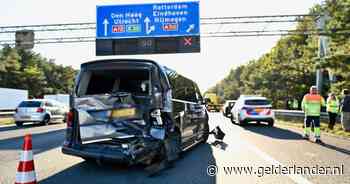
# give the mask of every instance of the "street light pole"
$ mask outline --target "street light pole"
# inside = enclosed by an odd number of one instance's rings
[[[326,36],[324,35],[320,35],[319,38],[319,47],[318,58],[319,58],[318,62],[324,61],[327,54],[328,46],[328,41]],[[317,68],[316,73],[316,85],[319,92],[320,93],[322,92],[323,78],[323,73],[321,68]],[[320,31],[321,29],[321,32],[325,32],[326,21],[328,16],[327,15],[324,11],[317,21],[317,26]]]

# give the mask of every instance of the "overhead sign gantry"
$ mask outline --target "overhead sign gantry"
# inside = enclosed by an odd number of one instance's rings
[[[123,5],[107,6],[97,6],[96,44],[96,55],[112,55],[135,54],[177,53],[200,52],[200,27],[199,2],[179,2],[177,3],[167,3]]]

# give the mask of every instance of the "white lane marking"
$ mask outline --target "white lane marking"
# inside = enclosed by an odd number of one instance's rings
[[[281,167],[285,167],[285,165],[275,159],[259,149],[257,147],[250,143],[241,139],[239,139],[240,141],[240,143],[241,145],[246,147],[262,158],[264,160],[268,162],[273,165],[280,165]],[[296,174],[289,174],[285,175],[288,176],[290,178],[295,182],[299,184],[312,184],[312,182],[306,179],[304,176]],[[227,120],[226,119],[222,119],[223,117],[224,116],[220,116],[220,118],[217,118],[217,115],[216,118],[211,118],[214,119],[219,119],[225,121],[223,122],[227,122]],[[235,136],[239,137],[239,135],[235,134]],[[244,130],[244,128],[240,127],[242,130]],[[235,133],[237,132],[239,131],[235,131]],[[231,131],[232,133],[232,128]],[[219,125],[218,123],[217,125]],[[241,132],[240,130],[239,132]]]
[[[27,183],[32,182],[36,180],[36,176],[35,171],[30,171],[32,172],[17,172],[16,175],[16,182],[19,183]]]
[[[286,167],[285,165],[280,162],[276,160],[272,157],[270,156],[266,153],[262,151],[253,145],[248,143],[249,142],[244,141],[240,142],[246,147],[257,154],[258,155],[266,161],[273,165],[279,165],[282,167]],[[293,181],[299,184],[313,184],[303,176],[299,174],[286,174],[286,176],[290,177]]]
[[[32,150],[28,150],[30,151],[21,151],[20,157],[20,161],[29,161],[33,160],[33,154]]]

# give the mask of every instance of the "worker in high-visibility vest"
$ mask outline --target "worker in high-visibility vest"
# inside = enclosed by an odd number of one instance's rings
[[[328,98],[327,99],[327,110],[329,117],[329,122],[328,127],[329,129],[333,129],[334,125],[335,125],[337,116],[338,116],[339,110],[339,102],[335,94],[331,93],[330,93]]]
[[[310,93],[305,95],[302,101],[302,110],[303,110],[305,114],[304,129],[304,139],[309,139],[311,130],[312,129],[310,127],[312,123],[314,126],[315,139],[316,143],[320,143],[322,142],[320,138],[320,121],[321,107],[326,105],[323,97],[322,96],[318,94],[318,91],[316,86],[311,86],[310,89]]]
[[[293,109],[296,110],[298,109],[299,105],[299,103],[297,99],[294,99],[293,102]]]

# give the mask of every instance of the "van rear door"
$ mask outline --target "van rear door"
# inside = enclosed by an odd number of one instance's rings
[[[94,141],[102,139],[111,138],[115,139],[142,135],[148,126],[148,116],[151,106],[151,68],[146,66],[140,67],[115,64],[113,67],[93,67],[81,70],[80,78],[76,90],[75,107],[79,113],[80,137],[82,141]]]

